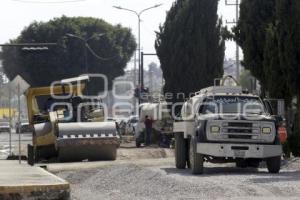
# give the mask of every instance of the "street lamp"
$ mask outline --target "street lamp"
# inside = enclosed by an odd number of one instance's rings
[[[89,72],[88,67],[87,52],[88,46],[89,48],[88,41],[89,41],[96,38],[99,38],[105,35],[106,34],[102,33],[95,34],[88,38],[83,38],[79,36],[73,34],[67,33],[66,36],[68,37],[77,39],[83,42],[84,46],[84,54],[85,66],[86,74],[90,73]]]
[[[139,55],[138,59],[139,63],[138,61],[139,70],[138,83],[140,87],[144,87],[141,84],[141,52],[141,16],[144,12],[149,10],[152,9],[157,8],[163,5],[164,4],[157,4],[155,5],[150,7],[142,10],[138,12],[138,11],[133,10],[121,7],[122,6],[112,6],[117,9],[122,10],[128,11],[134,13],[138,18],[138,51]]]

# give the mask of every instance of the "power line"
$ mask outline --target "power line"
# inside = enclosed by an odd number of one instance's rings
[[[102,57],[95,53],[95,51],[90,47],[88,43],[86,43],[86,47],[90,52],[93,56],[100,60],[106,61],[111,60],[117,57],[117,55],[116,55],[112,57],[106,58]]]
[[[53,4],[51,3],[56,4],[71,3],[83,2],[87,0],[65,0],[57,1],[59,0],[51,1],[43,1],[27,0],[10,0],[13,1],[23,3],[39,4]]]

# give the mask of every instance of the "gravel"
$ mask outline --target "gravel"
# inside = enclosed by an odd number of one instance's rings
[[[146,200],[150,199],[161,200],[209,199],[235,199],[240,200],[247,199],[299,199],[300,193],[300,160],[296,159],[292,159],[283,168],[280,174],[269,174],[266,169],[239,169],[229,165],[220,165],[206,164],[205,174],[200,176],[194,176],[190,174],[188,170],[176,170],[172,164],[165,166],[165,161],[163,166],[156,165],[154,166],[145,166],[138,163],[136,165],[133,160],[125,163],[88,170],[64,171],[57,174],[71,183],[72,199],[93,200],[105,199],[112,200]]]

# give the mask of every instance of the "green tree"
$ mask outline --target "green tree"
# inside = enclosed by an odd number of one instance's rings
[[[189,94],[200,90],[205,87],[213,85],[214,79],[223,76],[224,44],[224,40],[222,37],[222,26],[221,21],[218,17],[217,13],[218,5],[218,0],[177,0],[173,5],[167,15],[165,23],[160,28],[155,45],[158,56],[160,60],[165,81],[164,92],[176,94],[181,93]],[[185,99],[172,98],[171,102],[180,102]]]
[[[289,85],[286,79],[286,77],[284,77],[285,66],[281,66],[280,62],[279,53],[278,39],[276,33],[276,27],[272,24],[270,24],[266,31],[266,37],[264,53],[263,68],[263,74],[264,72],[266,78],[264,82],[265,83],[265,87],[269,93],[270,97],[275,98],[281,98],[286,100],[287,104],[288,105],[289,105],[292,98],[292,96],[290,92]]]
[[[283,98],[287,101],[287,105],[289,105],[292,99],[293,94],[299,94],[299,88],[298,86],[300,82],[299,63],[300,44],[299,40],[300,34],[299,23],[297,23],[300,19],[299,9],[300,2],[295,0],[242,0],[240,7],[240,18],[237,26],[234,30],[236,39],[243,50],[244,54],[244,65],[260,82],[264,91],[268,91],[271,97],[276,98]]]
[[[128,28],[124,28],[119,25],[113,26],[100,19],[83,17],[73,17],[71,18],[63,16],[64,17],[54,19],[48,22],[34,22],[24,29],[18,38],[10,41],[10,43],[30,43],[59,42],[61,45],[57,47],[50,47],[48,51],[25,51],[20,48],[13,48],[9,47],[3,48],[3,63],[4,71],[10,79],[14,78],[18,73],[29,83],[33,86],[41,86],[48,85],[53,81],[76,76],[86,73],[85,67],[84,50],[85,47],[83,42],[77,39],[65,37],[67,33],[73,34],[84,38],[88,38],[100,33],[105,33],[102,37],[95,38],[89,41],[90,46],[96,54],[109,59],[100,59],[95,57],[89,50],[87,56],[89,73],[101,73],[108,77],[110,87],[114,78],[123,75],[127,63],[131,58],[136,47],[135,39]],[[90,89],[95,93],[103,89],[100,82],[89,84]]]
[[[298,98],[296,115],[293,125],[296,136],[289,139],[290,146],[295,155],[299,155],[300,112],[300,88],[299,90],[300,79],[300,1],[296,0],[243,0],[241,6],[241,16],[238,25],[235,29],[236,38],[244,52],[244,64],[251,71],[254,76],[258,78],[265,90],[269,92],[271,97],[276,98],[284,98],[288,107],[295,96]]]
[[[259,80],[264,91],[266,85],[266,81],[267,77],[265,75],[263,65],[265,51],[264,53],[266,38],[266,30],[269,25],[273,21],[274,17],[275,7],[275,0],[242,0],[240,7],[240,18],[237,25],[234,29],[235,34],[235,38],[242,49],[244,54],[244,59],[243,64],[246,69],[250,70],[253,75]]]
[[[300,91],[299,87],[300,83],[300,23],[299,25],[300,17],[300,2],[296,0],[277,0],[276,13],[276,34],[278,39],[278,43],[279,59],[283,74],[286,82],[289,87],[289,92],[298,99],[297,104],[297,108],[294,125],[294,130],[299,136],[300,132]],[[300,141],[298,141],[298,145],[300,146]],[[298,147],[298,152],[300,151]]]
[[[300,95],[300,90],[299,86],[300,82],[300,23],[299,25],[300,17],[300,2],[296,0],[277,0],[276,15],[276,29],[278,41],[279,56],[280,64],[281,65],[287,82],[292,93]]]

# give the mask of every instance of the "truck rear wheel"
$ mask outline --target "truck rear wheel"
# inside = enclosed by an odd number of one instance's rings
[[[186,152],[187,147],[186,142],[183,135],[184,134],[178,133],[176,134],[175,135],[175,156],[176,168],[179,169],[185,169],[186,167],[186,163],[187,159]]]
[[[281,156],[279,156],[275,157],[269,158],[266,160],[267,166],[269,173],[279,173],[281,166]]]
[[[197,142],[195,138],[191,138],[190,141],[189,156],[190,166],[192,174],[196,174],[195,175],[199,174],[203,174],[204,156],[201,154],[197,153]]]

